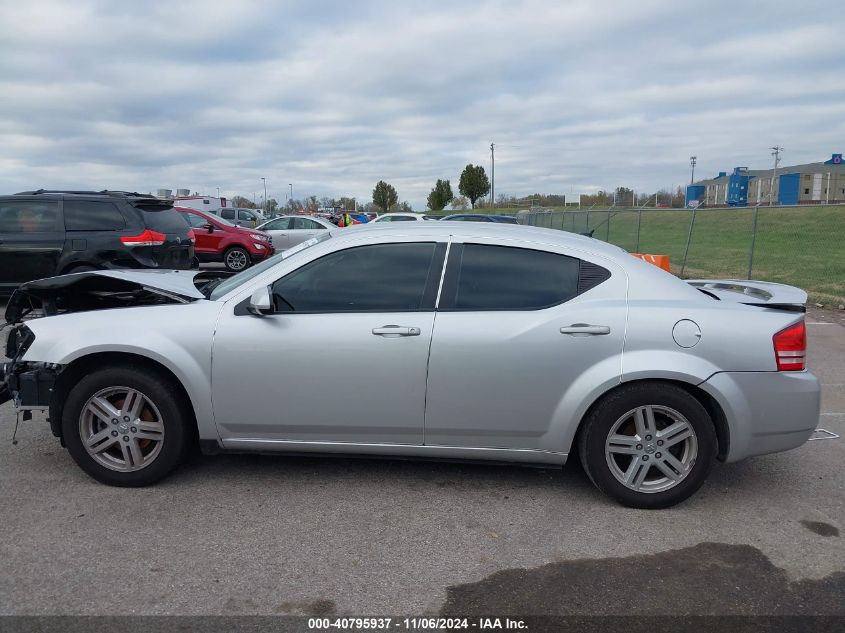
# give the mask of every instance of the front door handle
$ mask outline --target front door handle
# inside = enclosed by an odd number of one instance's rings
[[[609,326],[599,325],[592,325],[580,323],[576,323],[569,326],[561,327],[560,332],[561,334],[576,335],[609,335],[611,330]]]
[[[375,328],[372,330],[372,334],[385,337],[397,337],[418,336],[422,333],[419,327],[407,327],[395,325],[386,325],[381,327]]]

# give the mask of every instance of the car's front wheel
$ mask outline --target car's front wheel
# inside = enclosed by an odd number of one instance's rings
[[[119,366],[104,368],[86,375],[70,391],[62,413],[62,432],[67,447],[72,457],[83,470],[99,482],[110,485],[132,487],[149,485],[161,479],[181,462],[190,438],[185,411],[175,386],[160,375],[144,367]]]
[[[718,444],[713,423],[707,411],[698,400],[681,387],[669,383],[649,382],[624,386],[602,399],[592,410],[585,420],[579,443],[580,460],[589,477],[598,488],[624,505],[639,508],[654,509],[672,506],[690,497],[705,481],[714,463],[718,450]]]
[[[239,272],[250,266],[250,255],[243,247],[232,247],[225,252],[224,257],[224,263],[227,269],[233,272]]]

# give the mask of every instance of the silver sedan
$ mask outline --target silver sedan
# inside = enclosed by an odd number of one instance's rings
[[[338,229],[330,222],[318,217],[292,216],[282,216],[268,221],[255,228],[271,235],[275,251],[283,251],[318,235],[322,231]]]
[[[623,504],[643,508],[667,507],[686,499],[702,485],[714,464],[797,447],[810,438],[819,417],[819,382],[805,368],[804,292],[790,286],[734,280],[681,280],[606,243],[560,231],[489,223],[413,222],[321,234],[232,277],[210,281],[187,271],[99,271],[30,282],[11,299],[6,316],[14,325],[7,350],[12,358],[0,375],[0,402],[10,399],[22,410],[49,410],[49,424],[82,469],[101,482],[121,486],[151,485],[177,466],[191,443],[208,453],[232,451],[369,455],[506,462],[559,467],[576,454],[595,486]],[[40,304],[42,319],[30,312]]]

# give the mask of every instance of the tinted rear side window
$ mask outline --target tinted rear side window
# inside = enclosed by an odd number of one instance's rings
[[[352,248],[332,253],[306,265],[273,284],[273,296],[276,310],[287,312],[393,312],[416,311],[421,309],[435,250],[435,243],[404,243],[400,244],[379,244]]]
[[[111,202],[101,201],[65,200],[63,208],[65,226],[68,231],[110,231],[121,230],[126,227],[125,219],[116,205]]]
[[[57,231],[57,202],[32,201],[0,201],[0,233],[29,233],[52,232]]]
[[[566,301],[578,295],[580,259],[543,251],[503,246],[464,244],[458,264],[459,268],[454,290],[454,307],[446,305],[447,309],[480,311],[491,310],[533,310],[552,306]]]

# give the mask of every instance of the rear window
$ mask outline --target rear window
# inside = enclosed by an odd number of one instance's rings
[[[144,223],[146,228],[166,233],[174,233],[183,235],[187,234],[188,227],[186,222],[180,215],[180,213],[171,208],[164,210],[149,210],[144,208],[139,210],[142,215]]]
[[[126,227],[126,221],[115,203],[103,201],[65,200],[63,208],[65,226],[68,231],[110,231],[121,230]]]

